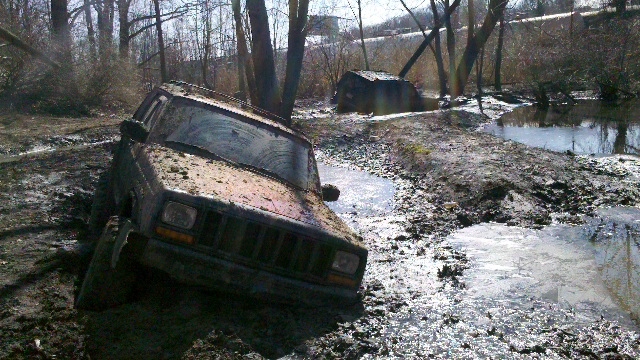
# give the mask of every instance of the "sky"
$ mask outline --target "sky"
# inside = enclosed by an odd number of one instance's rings
[[[364,26],[377,24],[393,17],[406,14],[406,11],[399,0],[362,0],[362,12],[363,22]],[[310,14],[333,15],[352,20],[357,17],[357,0],[319,0],[311,2]],[[417,9],[421,9],[429,6],[429,0],[405,0],[405,2],[412,10]],[[357,24],[354,22],[353,27]]]
[[[406,11],[399,0],[362,0],[363,22],[364,26],[377,24],[394,17],[406,14]],[[357,18],[357,0],[312,0],[310,4],[310,14],[333,15],[345,18],[353,21],[352,27],[358,24],[353,20]],[[404,0],[408,7],[413,10],[430,7],[430,0]],[[609,0],[576,0],[576,6],[586,5],[597,6]],[[523,0],[510,0],[510,5]]]

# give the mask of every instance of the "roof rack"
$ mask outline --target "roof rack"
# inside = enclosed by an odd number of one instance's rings
[[[189,87],[199,91],[205,91],[209,96],[221,98],[227,101],[233,102],[238,105],[242,108],[251,110],[255,114],[266,117],[279,123],[287,127],[287,121],[283,118],[273,113],[258,107],[226,94],[225,94],[200,86],[184,82],[182,81],[172,80],[168,82],[172,84]]]

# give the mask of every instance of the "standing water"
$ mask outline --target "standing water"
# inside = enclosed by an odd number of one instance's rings
[[[494,124],[487,126],[481,131],[532,146],[539,147],[558,152],[570,151],[577,154],[626,154],[640,156],[640,100],[634,98],[619,105],[609,105],[596,100],[581,100],[575,105],[555,105],[544,111],[532,106],[516,108],[511,112],[505,114]]]
[[[546,329],[558,329],[579,336],[602,319],[611,321],[628,334],[635,334],[638,325],[631,319],[639,314],[640,210],[633,208],[601,209],[596,218],[588,219],[585,226],[552,225],[542,230],[525,229],[496,224],[481,224],[460,230],[448,237],[445,243],[468,254],[470,267],[462,277],[463,287],[453,287],[443,284],[436,274],[450,259],[443,260],[437,255],[440,246],[431,246],[428,239],[399,242],[394,240],[404,237],[405,216],[393,213],[395,187],[403,185],[359,171],[319,165],[322,182],[335,184],[341,191],[340,201],[328,204],[340,217],[363,237],[370,252],[364,284],[381,283],[384,289],[383,308],[386,323],[373,340],[385,344],[385,354],[368,355],[374,358],[514,358],[516,350],[554,354],[553,350],[544,348]],[[620,341],[619,352],[640,356],[640,350]],[[403,305],[395,308],[391,304]]]

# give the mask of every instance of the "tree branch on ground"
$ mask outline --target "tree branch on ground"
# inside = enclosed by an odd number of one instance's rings
[[[10,44],[26,52],[30,55],[51,66],[55,68],[60,68],[60,65],[56,62],[52,60],[46,55],[42,52],[32,47],[4,28],[0,27],[0,37],[6,41]]]

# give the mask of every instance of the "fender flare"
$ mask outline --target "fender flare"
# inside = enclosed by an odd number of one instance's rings
[[[118,236],[115,242],[111,259],[111,268],[115,269],[117,263],[120,257],[121,252],[127,244],[128,238],[131,232],[135,231],[137,227],[135,225],[131,220],[132,219],[127,219],[122,225],[119,232]]]

